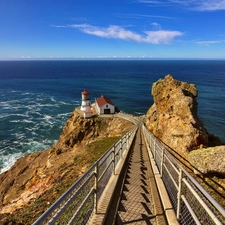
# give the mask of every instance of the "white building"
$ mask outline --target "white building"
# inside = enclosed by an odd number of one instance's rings
[[[115,112],[115,106],[111,101],[111,100],[107,98],[102,95],[101,97],[96,99],[95,103],[95,107],[98,114],[114,114]]]
[[[93,116],[93,111],[91,109],[90,94],[85,88],[83,92],[81,92],[82,97],[81,110],[82,112],[83,110],[84,118],[89,118]]]

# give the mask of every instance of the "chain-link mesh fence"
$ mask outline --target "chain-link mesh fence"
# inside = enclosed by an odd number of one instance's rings
[[[126,149],[128,150],[129,146],[132,142],[138,127],[136,127],[130,131],[126,134],[105,153],[90,169],[65,192],[44,214],[34,222],[34,225],[47,224],[71,224],[82,225],[87,223],[91,215],[97,207],[98,202],[111,176],[114,172],[115,168],[121,157]]]
[[[159,140],[155,137],[143,126],[143,130],[147,144],[152,153],[153,156],[159,171],[162,176],[162,179],[167,191],[169,196],[178,220],[180,224],[184,225],[201,224],[207,225],[220,224],[225,224],[225,211],[206,191],[183,167],[182,168],[176,159],[175,159]]]

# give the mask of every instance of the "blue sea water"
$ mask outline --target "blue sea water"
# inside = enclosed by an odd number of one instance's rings
[[[0,173],[4,172],[12,166],[17,159],[25,155],[25,154],[43,150],[49,147],[58,139],[64,125],[73,110],[81,104],[81,93],[85,87],[90,92],[92,102],[102,94],[111,99],[114,104],[123,112],[138,115],[145,114],[153,102],[151,94],[151,89],[152,83],[168,74],[173,75],[177,80],[184,81],[196,84],[198,91],[198,116],[203,122],[208,132],[219,136],[224,143],[225,141],[225,61],[221,60],[83,60],[59,61],[0,61]]]

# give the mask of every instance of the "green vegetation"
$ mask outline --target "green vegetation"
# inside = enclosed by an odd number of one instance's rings
[[[85,165],[89,166],[93,164],[94,163],[115,143],[121,138],[117,136],[118,137],[105,137],[101,139],[94,142],[90,143],[86,146],[86,154],[78,155],[77,154],[74,158],[74,165],[81,165],[81,166]]]
[[[0,223],[7,225],[13,224],[18,225],[27,224],[31,224],[49,207],[75,182],[78,177],[75,173],[74,169],[78,167],[87,166],[87,168],[97,161],[112,145],[120,139],[120,135],[116,137],[105,137],[88,144],[85,148],[83,152],[85,154],[78,155],[74,157],[74,164],[70,165],[64,164],[62,167],[63,171],[69,168],[68,174],[57,183],[51,188],[44,193],[37,199],[26,207],[22,209],[18,209],[13,215],[8,215],[7,218],[0,218]]]
[[[112,145],[120,139],[120,137],[108,137],[104,138],[95,142],[91,143],[87,145],[87,153],[91,156],[88,160],[87,163],[90,164],[88,163],[92,164],[100,158]]]

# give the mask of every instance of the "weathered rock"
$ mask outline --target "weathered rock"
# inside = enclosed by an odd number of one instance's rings
[[[197,95],[197,89],[194,84],[190,84],[186,82],[182,82],[175,79],[170,75],[166,75],[164,79],[161,79],[152,85],[152,94],[154,99],[154,103],[147,113],[146,118],[146,125],[149,130],[157,137],[170,147],[177,151],[181,155],[186,158],[189,152],[194,149],[197,149],[201,146],[208,146],[208,134],[202,123],[199,119],[197,115],[197,103],[196,99]]]
[[[64,148],[65,149],[68,150],[68,148],[73,148],[74,146],[82,141],[86,140],[86,141],[90,142],[94,140],[98,137],[103,137],[120,136],[126,129],[127,131],[127,126],[122,125],[124,121],[118,118],[114,117],[97,117],[88,119],[84,119],[82,115],[77,111],[75,110],[67,121],[66,126],[64,127],[59,139],[57,143],[53,146],[55,150],[56,149],[61,149],[62,152]]]
[[[221,176],[225,176],[225,146],[218,146],[216,147],[206,148],[195,150],[189,153],[188,158],[189,162],[192,164],[195,169],[196,174],[197,173],[201,173],[208,176],[211,175]]]
[[[108,118],[97,118],[84,119],[82,115],[76,110],[74,110],[63,129],[63,130],[57,143],[52,146],[52,147],[41,152],[29,154],[17,160],[17,161],[11,169],[1,174],[0,175],[0,214],[13,213],[14,211],[24,207],[29,203],[38,198],[45,192],[54,186],[55,186],[67,176],[75,180],[87,169],[87,165],[74,164],[74,158],[81,156],[85,157],[85,149],[85,145],[98,139],[95,138],[120,136],[133,127],[133,123],[121,119],[112,117]]]

